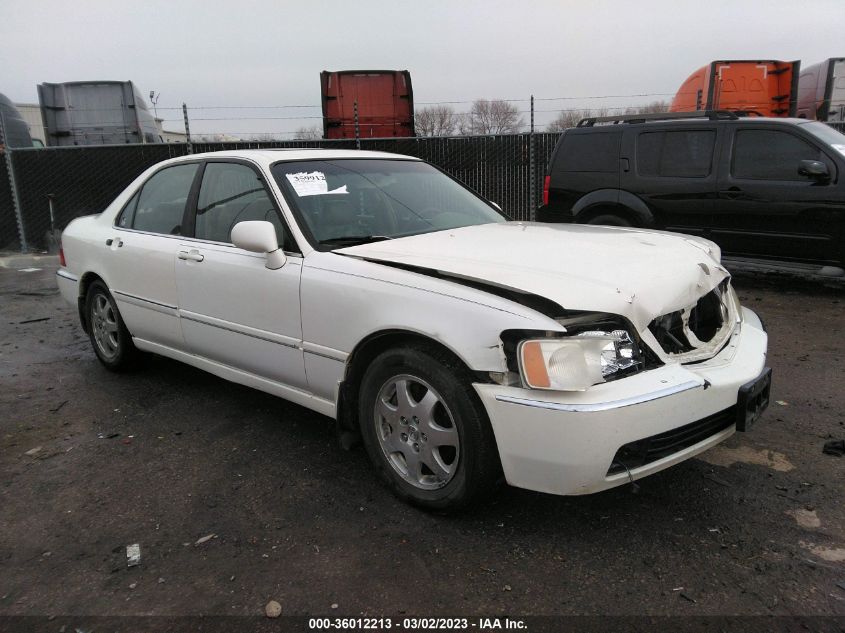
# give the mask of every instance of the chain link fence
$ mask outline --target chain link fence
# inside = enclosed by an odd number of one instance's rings
[[[0,171],[0,250],[18,250],[23,246],[22,236],[30,250],[53,249],[59,234],[74,217],[101,211],[135,178],[149,166],[166,159],[187,154],[190,148],[186,144],[128,145],[12,149],[14,186],[17,190],[24,233],[19,235],[13,207],[10,180]],[[528,220],[541,201],[543,173],[559,134],[534,134],[534,151],[532,155],[530,134],[471,137],[448,137],[360,139],[360,149],[408,155],[421,158],[435,165],[497,204],[514,219]],[[305,148],[356,149],[356,140],[299,141],[196,143],[192,145],[193,153],[238,149]],[[531,183],[532,159],[535,183]],[[5,170],[5,163],[0,160],[0,169]]]

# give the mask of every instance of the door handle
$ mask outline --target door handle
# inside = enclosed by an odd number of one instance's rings
[[[731,187],[730,189],[724,190],[719,191],[719,197],[721,198],[733,200],[738,198],[744,195],[742,190],[738,187]]]
[[[182,260],[198,262],[202,262],[204,260],[204,256],[196,249],[191,249],[190,251],[184,250],[178,251],[178,258]]]

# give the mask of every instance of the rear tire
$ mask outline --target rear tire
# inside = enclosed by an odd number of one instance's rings
[[[429,510],[451,511],[475,502],[495,491],[501,470],[495,439],[485,411],[473,388],[467,371],[457,360],[444,353],[422,347],[411,346],[387,350],[373,360],[362,379],[359,397],[359,418],[363,442],[372,463],[382,478],[397,496],[405,501]]]
[[[110,371],[120,372],[133,368],[137,362],[139,353],[133,342],[130,334],[126,328],[113,298],[103,282],[95,281],[90,285],[86,296],[85,311],[91,343],[98,360]]]
[[[620,214],[612,212],[599,212],[587,218],[584,223],[592,225],[600,225],[622,227],[632,227],[633,223],[627,218]]]

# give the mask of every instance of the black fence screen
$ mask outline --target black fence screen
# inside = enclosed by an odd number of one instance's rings
[[[30,250],[47,248],[51,231],[60,231],[76,216],[100,212],[135,178],[147,167],[166,159],[187,154],[187,146],[183,144],[161,145],[89,146],[14,150],[12,155],[15,184],[18,192],[26,241]],[[472,137],[449,137],[374,139],[361,139],[360,149],[403,154],[421,158],[439,167],[496,204],[515,219],[527,220],[541,201],[543,173],[559,134],[533,134],[533,151],[531,134]],[[215,143],[193,143],[193,153],[238,149],[317,147],[339,149],[356,149],[355,140],[319,141],[298,141]],[[16,249],[20,243],[8,179],[3,171],[0,180],[0,249]],[[534,163],[533,200],[531,182],[532,158]],[[53,204],[52,219],[50,209],[51,199]]]
[[[9,177],[5,160],[0,160],[0,248],[12,248],[17,249],[19,246],[19,237],[12,199],[12,191],[10,185]]]

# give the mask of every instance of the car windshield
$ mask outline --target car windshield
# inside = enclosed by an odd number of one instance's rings
[[[842,154],[845,154],[845,135],[828,125],[820,122],[813,121],[801,125],[803,128],[811,133],[823,142],[831,146]]]
[[[467,226],[507,221],[506,217],[463,186],[428,164],[416,161],[381,159],[352,159],[279,162],[272,166],[273,176],[292,206],[318,243],[328,248],[332,248]]]

